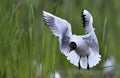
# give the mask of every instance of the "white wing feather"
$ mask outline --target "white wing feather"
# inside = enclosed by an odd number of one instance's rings
[[[62,52],[62,53],[66,55],[69,51],[69,41],[70,37],[72,34],[71,29],[71,25],[65,20],[51,14],[47,12],[43,11],[43,14],[44,20],[46,24],[53,33],[54,35],[59,37],[60,47],[60,48]]]

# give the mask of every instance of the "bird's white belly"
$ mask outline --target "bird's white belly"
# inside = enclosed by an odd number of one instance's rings
[[[86,44],[82,44],[84,45],[80,46],[76,49],[76,53],[80,56],[86,56],[90,54],[91,52],[90,47]]]

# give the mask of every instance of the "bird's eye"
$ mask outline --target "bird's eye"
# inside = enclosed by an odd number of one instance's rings
[[[77,46],[75,42],[71,42],[70,45],[70,51],[74,50],[78,47]]]

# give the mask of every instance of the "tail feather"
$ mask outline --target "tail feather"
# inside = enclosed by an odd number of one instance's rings
[[[70,62],[76,66],[78,66],[78,64],[80,57],[79,56],[75,51],[71,51],[71,52],[67,54],[67,59],[71,61]]]
[[[88,58],[89,66],[90,67],[96,66],[99,62],[101,59],[100,58],[101,56],[100,55],[95,53],[91,53]]]
[[[78,65],[80,65],[81,68],[86,69],[87,69],[88,65],[89,65],[90,68],[97,65],[101,59],[100,58],[101,56],[100,55],[93,52],[87,57],[88,56],[80,57],[75,51],[71,51],[71,52],[67,54],[67,59],[70,60],[71,63],[78,67],[80,66]],[[77,63],[81,63],[79,64]]]
[[[80,60],[80,65],[83,69],[87,69],[87,56],[83,57],[81,57]]]

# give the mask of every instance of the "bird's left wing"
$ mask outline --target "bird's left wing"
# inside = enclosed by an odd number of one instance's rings
[[[45,23],[51,31],[52,31],[54,35],[59,37],[60,47],[60,48],[62,52],[62,53],[66,55],[69,51],[69,44],[70,36],[72,35],[71,28],[70,22],[69,24],[66,20],[65,20],[53,15],[54,14],[51,14],[45,11],[43,11],[43,16]]]
[[[87,10],[83,10],[82,12],[83,24],[85,26],[83,26],[86,33],[86,35],[82,38],[85,39],[86,43],[90,46],[90,48],[94,51],[92,52],[99,53],[99,49],[98,42],[96,35],[94,31],[93,25],[91,24],[93,24],[93,20],[92,16]]]

